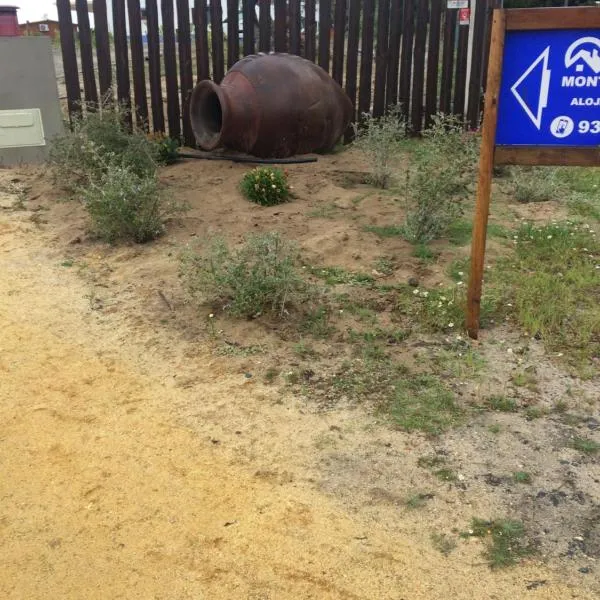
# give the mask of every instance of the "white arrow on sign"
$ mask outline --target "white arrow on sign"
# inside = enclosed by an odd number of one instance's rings
[[[512,92],[521,106],[539,131],[541,127],[543,111],[547,106],[551,72],[548,68],[549,57],[550,53],[550,46],[548,46],[536,59],[514,84],[511,88]],[[542,75],[540,81],[540,90],[537,99],[537,104],[531,107],[518,91],[519,86],[525,81],[541,62],[543,62],[542,69]]]

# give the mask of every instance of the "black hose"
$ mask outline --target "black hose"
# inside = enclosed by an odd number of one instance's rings
[[[266,158],[264,159],[253,157],[229,156],[225,155],[178,152],[178,158],[184,158],[210,160],[226,160],[238,163],[276,164],[294,164],[313,163],[319,160],[315,157],[291,158]]]

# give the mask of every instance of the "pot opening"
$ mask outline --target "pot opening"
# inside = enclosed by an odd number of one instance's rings
[[[203,148],[209,150],[215,149],[219,146],[221,139],[221,134],[223,123],[223,108],[218,86],[210,81],[202,81],[196,88],[193,93],[191,101],[191,122],[198,144]]]

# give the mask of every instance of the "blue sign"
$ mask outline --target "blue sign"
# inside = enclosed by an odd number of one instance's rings
[[[502,79],[499,100],[496,145],[574,146],[600,146],[600,30],[510,31],[506,32]]]

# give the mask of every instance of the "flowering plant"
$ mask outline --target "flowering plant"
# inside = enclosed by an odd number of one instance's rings
[[[287,175],[279,169],[267,167],[263,167],[253,169],[245,174],[241,182],[241,191],[248,200],[263,206],[274,206],[285,202],[289,200],[291,187],[287,183]]]

